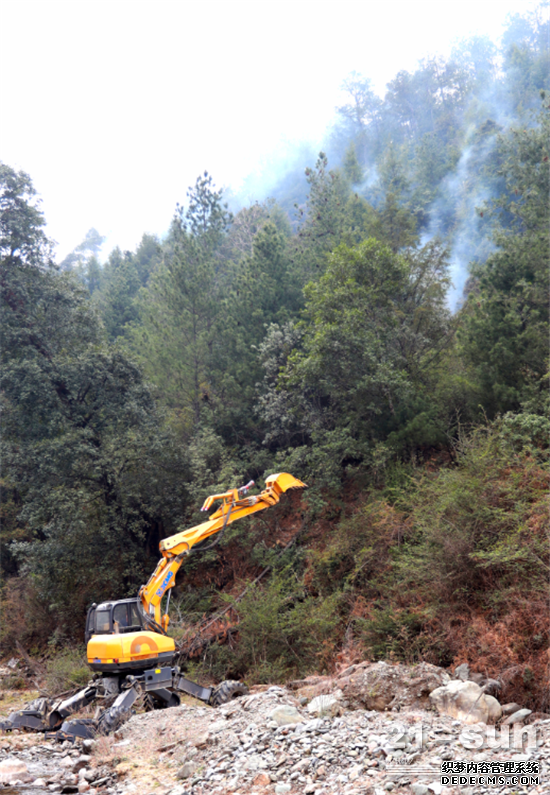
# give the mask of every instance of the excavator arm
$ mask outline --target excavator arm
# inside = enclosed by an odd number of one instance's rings
[[[161,601],[166,592],[175,585],[176,574],[183,562],[194,546],[220,531],[235,521],[263,510],[278,503],[281,495],[288,490],[306,488],[306,484],[287,473],[277,473],[266,478],[266,488],[258,495],[247,495],[249,488],[254,485],[253,481],[239,489],[234,489],[221,494],[209,496],[200,510],[207,511],[216,501],[222,501],[220,505],[207,521],[189,529],[180,532],[161,541],[159,546],[162,557],[146,585],[141,587],[139,594],[145,612],[154,619],[155,623],[166,630],[168,625],[168,614],[161,616]]]

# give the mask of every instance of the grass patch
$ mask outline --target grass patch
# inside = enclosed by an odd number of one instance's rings
[[[65,649],[48,660],[46,664],[46,678],[45,689],[53,695],[75,688],[85,687],[91,676],[91,672],[86,662],[85,648],[81,647]]]

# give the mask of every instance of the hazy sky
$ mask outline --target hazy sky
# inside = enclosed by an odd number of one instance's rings
[[[413,70],[419,59],[436,54],[448,55],[455,40],[480,33],[499,39],[507,14],[532,10],[538,0],[444,0],[326,1],[216,0],[69,0],[0,0],[0,78],[1,92],[0,161],[29,173],[42,198],[50,235],[57,241],[59,258],[74,248],[92,225],[108,237],[105,253],[114,245],[134,249],[144,231],[161,234],[167,229],[177,201],[184,203],[187,187],[207,168],[218,184],[235,186],[257,167],[261,157],[302,138],[319,140],[339,101],[339,85],[353,69],[371,78],[379,93],[400,69]]]

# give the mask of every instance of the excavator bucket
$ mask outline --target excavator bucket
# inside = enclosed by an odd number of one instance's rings
[[[288,473],[277,473],[279,474],[270,475],[266,480],[266,486],[268,489],[272,489],[278,494],[283,493],[291,489],[300,489],[307,488],[307,485]]]

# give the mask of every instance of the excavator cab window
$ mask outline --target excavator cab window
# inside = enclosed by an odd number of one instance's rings
[[[114,604],[113,615],[113,627],[115,633],[120,633],[138,631],[142,630],[142,620],[138,608],[137,602],[133,601],[127,601]]]
[[[96,609],[95,614],[94,628],[95,634],[107,634],[111,632],[111,614],[110,605],[105,606],[101,605]]]
[[[124,603],[115,605],[113,613],[113,621],[115,632],[123,630],[128,626],[128,605]]]
[[[92,605],[88,612],[85,637],[87,643],[93,635],[133,632],[143,631],[144,625],[144,620],[139,608],[138,600],[126,600],[118,602],[111,602],[98,605]]]
[[[137,602],[128,603],[129,621],[129,629],[138,631],[142,629],[143,622],[140,614]]]
[[[108,634],[112,632],[111,623],[111,603],[99,605],[93,604],[88,610],[85,633],[85,641],[87,644],[93,635],[102,634]]]

